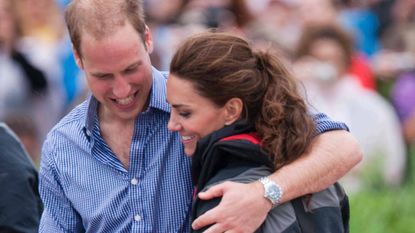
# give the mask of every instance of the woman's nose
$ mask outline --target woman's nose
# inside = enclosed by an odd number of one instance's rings
[[[168,124],[168,129],[171,131],[179,131],[180,129],[180,124],[176,121],[174,116],[172,115],[171,114]]]

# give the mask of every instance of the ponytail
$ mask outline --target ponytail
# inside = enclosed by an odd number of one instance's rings
[[[271,155],[276,169],[277,169],[295,160],[303,154],[309,145],[315,132],[315,128],[314,121],[308,113],[306,104],[298,92],[296,83],[294,79],[276,56],[266,52],[259,52],[254,52],[258,71],[261,77],[261,81],[265,82],[266,87],[262,102],[261,110],[255,121],[255,125],[257,132],[262,139],[263,149]]]
[[[215,33],[209,32],[195,35],[187,39],[178,49],[172,59],[169,72],[184,80],[190,81],[200,95],[208,99],[218,106],[224,106],[229,99],[240,98],[244,104],[241,119],[245,120],[250,124],[255,126],[257,132],[261,138],[264,150],[271,155],[276,169],[293,161],[303,154],[310,143],[314,132],[314,122],[308,114],[305,102],[297,91],[295,81],[276,56],[268,52],[254,52],[248,42],[242,38],[224,33]]]

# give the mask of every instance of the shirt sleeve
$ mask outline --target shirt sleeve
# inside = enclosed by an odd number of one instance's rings
[[[327,116],[326,114],[322,113],[318,113],[312,115],[314,121],[316,125],[316,131],[315,135],[334,130],[344,130],[349,131],[349,130],[348,126],[344,123],[342,122],[334,121]]]
[[[39,228],[39,232],[84,232],[80,215],[76,211],[73,207],[69,199],[65,195],[57,169],[54,162],[54,153],[52,143],[47,140],[42,149],[42,156],[39,177],[39,187],[40,195],[44,205],[44,210],[42,214]]]

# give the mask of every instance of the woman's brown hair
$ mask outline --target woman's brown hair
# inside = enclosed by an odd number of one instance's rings
[[[306,104],[297,91],[296,83],[293,78],[276,55],[266,52],[253,51],[248,42],[241,38],[225,33],[208,32],[193,36],[185,41],[176,52],[171,62],[170,73],[180,78],[192,82],[199,94],[209,99],[218,106],[224,106],[229,99],[236,97],[243,101],[244,106],[242,118],[253,124],[262,140],[262,148],[271,155],[276,169],[293,161],[303,154],[310,143],[315,130],[315,126],[313,120],[307,111]]]

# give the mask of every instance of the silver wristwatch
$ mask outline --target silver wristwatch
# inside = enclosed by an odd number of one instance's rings
[[[263,184],[264,190],[264,197],[268,199],[272,204],[273,207],[277,206],[280,202],[283,194],[283,190],[282,189],[279,185],[272,181],[267,177],[263,177],[258,180]]]

